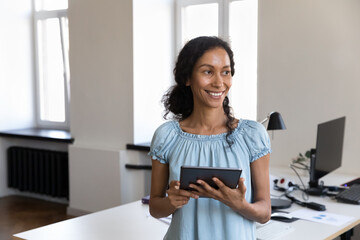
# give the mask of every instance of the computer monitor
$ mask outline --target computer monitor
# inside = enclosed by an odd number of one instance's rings
[[[319,179],[329,173],[333,171],[341,166],[344,135],[345,125],[345,117],[341,117],[324,123],[318,124],[317,133],[316,149],[311,150],[310,177],[308,193],[312,195],[322,195],[327,189],[319,185]]]

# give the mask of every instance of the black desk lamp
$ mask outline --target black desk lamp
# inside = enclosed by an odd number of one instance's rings
[[[268,123],[267,130],[285,130],[286,128],[286,127],[282,118],[281,114],[278,112],[271,112],[265,119],[260,122],[262,124],[266,122],[266,121],[270,121]]]
[[[267,117],[259,123],[263,124],[267,121],[269,121],[268,123],[267,130],[284,130],[287,128],[286,127],[282,118],[281,114],[277,112],[270,112]],[[281,199],[271,198],[271,202],[272,210],[274,211],[281,209],[289,208],[291,206],[292,202],[286,199]]]

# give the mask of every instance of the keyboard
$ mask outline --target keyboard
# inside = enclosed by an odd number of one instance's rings
[[[360,184],[353,184],[355,185],[351,185],[348,189],[346,189],[336,195],[338,196],[334,197],[340,202],[348,203],[353,204],[360,204]]]
[[[267,240],[278,239],[291,232],[296,229],[289,224],[290,223],[285,223],[277,221],[273,221],[271,220],[265,224],[261,224],[257,223],[256,232],[256,239],[259,240]]]

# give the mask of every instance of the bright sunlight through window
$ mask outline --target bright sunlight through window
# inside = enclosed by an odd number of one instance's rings
[[[68,121],[69,87],[69,76],[68,53],[69,49],[68,36],[68,25],[66,9],[68,4],[66,0],[35,0],[35,7],[36,10],[34,14],[36,24],[35,28],[36,34],[37,75],[38,119],[38,125],[42,126],[47,125],[63,127],[67,127]]]
[[[183,9],[184,18],[183,19],[183,35],[182,33],[183,38],[182,40],[183,44],[192,39],[198,36],[206,35],[209,36],[218,36],[218,3],[212,3],[210,4],[194,5],[188,6]]]

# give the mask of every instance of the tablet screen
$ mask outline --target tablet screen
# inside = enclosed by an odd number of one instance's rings
[[[200,179],[208,183],[212,188],[218,189],[217,185],[212,181],[213,176],[219,179],[227,186],[231,188],[236,188],[242,171],[241,169],[233,168],[226,168],[206,167],[182,166],[180,176],[180,189],[189,190],[194,190],[188,186],[192,183],[199,185],[195,182]]]

